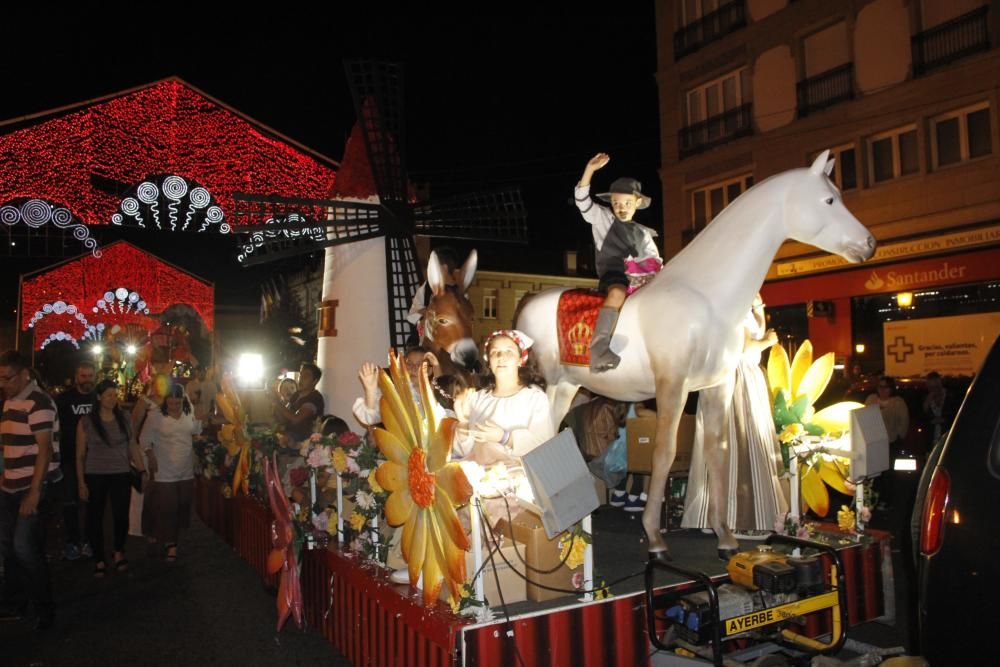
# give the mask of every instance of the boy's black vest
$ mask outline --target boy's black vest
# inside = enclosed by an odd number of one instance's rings
[[[625,258],[629,256],[639,258],[645,245],[645,234],[653,232],[635,222],[623,222],[615,217],[605,237],[602,247],[597,250],[595,261],[598,276],[602,276],[609,271],[625,272]]]

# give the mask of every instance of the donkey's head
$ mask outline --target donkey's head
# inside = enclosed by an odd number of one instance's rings
[[[472,337],[473,306],[466,296],[466,292],[474,277],[478,259],[476,250],[472,250],[463,266],[455,273],[455,285],[446,285],[443,268],[435,252],[431,252],[427,273],[427,281],[433,295],[423,315],[424,345],[438,356],[439,360],[446,366],[448,361],[465,371],[475,371],[479,364],[478,349]]]
[[[875,251],[876,241],[870,233],[843,205],[840,191],[831,181],[829,177],[834,165],[828,150],[822,152],[808,169],[798,169],[786,172],[789,178],[793,179],[787,191],[785,203],[785,221],[788,237],[838,255],[853,264],[869,259]]]

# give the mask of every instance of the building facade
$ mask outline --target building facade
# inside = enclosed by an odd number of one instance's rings
[[[473,330],[476,342],[481,345],[487,336],[495,330],[512,327],[518,305],[523,297],[552,287],[573,288],[596,288],[598,279],[572,276],[556,276],[488,271],[477,271],[475,278],[468,291],[468,296],[474,308]]]
[[[792,338],[809,337],[818,351],[834,350],[841,359],[857,353],[869,370],[892,369],[900,355],[889,353],[888,322],[981,314],[1000,311],[1000,144],[998,138],[1000,2],[976,0],[858,0],[837,2],[770,0],[662,0],[657,3],[658,71],[660,110],[665,256],[675,255],[730,202],[756,182],[781,171],[806,165],[827,148],[837,162],[832,176],[849,210],[872,231],[881,246],[872,260],[858,268],[799,243],[786,242],[775,258],[762,291],[775,324]],[[903,341],[919,351],[920,341]],[[989,324],[979,337],[990,339]]]

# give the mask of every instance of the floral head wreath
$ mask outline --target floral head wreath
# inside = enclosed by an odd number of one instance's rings
[[[492,332],[486,339],[484,346],[484,360],[488,362],[488,351],[490,344],[495,337],[506,337],[512,340],[518,347],[520,351],[520,357],[519,366],[524,366],[527,361],[529,350],[535,341],[521,331],[512,329],[502,329]]]

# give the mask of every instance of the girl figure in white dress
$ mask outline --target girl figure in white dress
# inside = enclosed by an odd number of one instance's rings
[[[727,525],[743,537],[751,537],[755,533],[773,530],[775,519],[788,512],[788,502],[778,478],[783,469],[777,436],[772,415],[767,382],[760,365],[762,352],[777,343],[776,333],[765,326],[764,304],[759,293],[743,325],[745,336],[744,351],[736,371],[736,381],[730,414],[727,443],[729,463],[727,467],[729,499],[725,514]],[[708,473],[703,450],[703,416],[699,407],[696,418],[694,447],[682,527],[708,529],[709,488]]]
[[[511,466],[520,464],[520,457],[555,436],[544,386],[544,380],[528,361],[528,353],[533,341],[519,330],[498,330],[488,337],[485,344],[485,357],[490,369],[483,380],[483,388],[471,394],[461,407],[455,406],[460,423],[455,438],[453,452],[458,457],[471,459],[484,466],[501,463]]]

